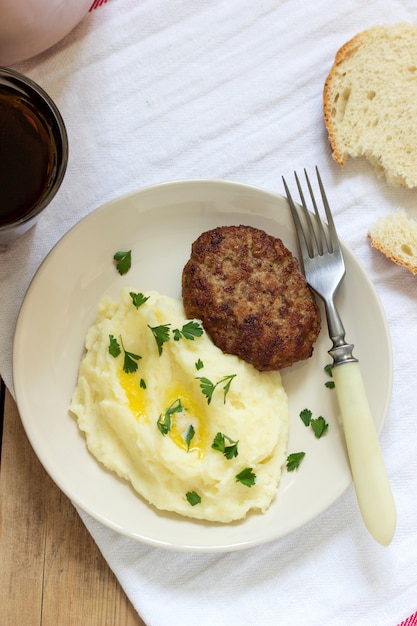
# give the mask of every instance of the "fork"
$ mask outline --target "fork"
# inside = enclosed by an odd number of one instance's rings
[[[345,275],[345,266],[342,252],[333,219],[318,168],[316,167],[317,179],[327,220],[327,225],[322,221],[307,172],[304,170],[305,177],[314,212],[308,210],[299,177],[294,172],[301,203],[298,208],[293,200],[284,177],[283,181],[298,240],[304,272],[307,282],[313,290],[324,302],[329,334],[333,345],[329,352],[333,359],[332,371],[358,504],[365,525],[372,536],[381,544],[385,546],[389,545],[394,535],[396,523],[396,510],[387,473],[381,452],[358,361],[353,355],[353,345],[346,342],[344,327],[334,301],[338,289]]]

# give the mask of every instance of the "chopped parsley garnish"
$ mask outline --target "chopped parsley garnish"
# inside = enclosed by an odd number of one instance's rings
[[[252,468],[248,467],[243,470],[238,474],[236,476],[236,482],[240,482],[244,485],[248,487],[252,487],[255,484],[256,480],[256,474],[254,473]]]
[[[178,341],[182,338],[193,341],[196,337],[200,337],[204,332],[201,326],[198,322],[190,321],[183,325],[181,329],[176,328],[172,330],[174,340]],[[157,343],[159,355],[161,356],[163,349],[163,343],[170,341],[170,328],[171,324],[168,323],[154,327],[148,326],[152,332]]]
[[[121,351],[120,345],[119,344],[117,340],[114,336],[114,335],[110,334],[109,337],[109,345],[108,350],[111,356],[115,358],[120,355]]]
[[[321,438],[322,435],[326,432],[328,428],[328,424],[321,415],[316,419],[312,419],[310,424],[314,432],[316,438]]]
[[[133,304],[135,307],[137,309],[145,303],[149,298],[149,296],[146,297],[141,293],[130,292],[129,295],[131,296]]]
[[[123,347],[124,351],[124,360],[123,369],[125,373],[133,373],[137,370],[138,366],[138,361],[142,358],[141,356],[131,352],[126,351]]]
[[[201,496],[194,491],[190,491],[185,494],[187,500],[191,506],[194,506],[200,503],[201,503]]]
[[[163,343],[168,342],[169,340],[169,330],[170,324],[161,325],[154,327],[148,326],[152,332],[156,341],[158,349],[159,356],[161,356],[163,349]]]
[[[137,370],[138,366],[138,362],[142,357],[139,355],[132,352],[126,351],[126,350],[123,344],[122,338],[120,336],[120,342],[121,340],[122,347],[124,354],[124,358],[123,371],[126,373],[133,373]]]
[[[145,381],[142,377],[140,380],[140,388],[145,389],[147,388],[147,386]]]
[[[119,251],[114,254],[113,258],[116,263],[116,268],[118,272],[122,275],[128,272],[131,267],[131,250],[127,251]]]
[[[332,376],[332,365],[329,363],[324,366],[324,370],[331,378]]]
[[[328,374],[329,377],[333,378],[332,368],[332,364],[328,364],[324,367],[324,371]],[[325,382],[325,386],[330,389],[331,389],[335,388],[335,384],[333,380],[331,380]]]
[[[193,321],[190,321],[183,325],[181,330],[177,329],[173,330],[174,338],[175,341],[179,341],[182,337],[188,340],[194,341],[195,338],[202,336],[203,332],[201,325],[197,322]]]
[[[205,377],[196,377],[200,382],[200,386],[202,393],[206,396],[208,405],[210,404],[212,399],[213,394],[216,388],[224,383],[226,383],[223,388],[224,396],[224,404],[226,401],[226,397],[230,389],[231,382],[235,378],[236,374],[232,374],[224,377],[215,383],[214,383]]]
[[[312,426],[311,427],[316,437],[316,438],[320,438],[324,434],[328,428],[328,424],[322,416],[320,416],[317,418],[312,418],[312,413],[310,409],[305,409],[300,412],[300,417],[306,427]]]
[[[305,452],[296,452],[298,453],[293,453],[288,456],[286,466],[288,471],[290,472],[296,470],[300,465],[302,461],[305,456]]]
[[[164,414],[160,415],[157,421],[157,426],[160,431],[165,437],[171,429],[171,416],[175,413],[182,412],[184,408],[179,398],[172,402],[171,404],[167,409]]]
[[[160,415],[157,422],[157,426],[159,430],[163,436],[167,435],[171,428],[171,422],[170,415],[169,413],[165,413]]]
[[[187,430],[184,438],[187,445],[187,450],[189,450],[190,446],[190,444],[195,434],[195,430],[193,426],[194,425],[190,425]]]
[[[115,358],[120,355],[122,346],[124,354],[123,372],[128,373],[133,373],[137,370],[138,366],[138,362],[142,357],[139,355],[125,350],[121,336],[120,338],[121,348],[118,341],[113,335],[109,335],[109,353]]]
[[[199,360],[195,363],[195,367],[197,371],[198,371],[204,367],[204,364],[201,359],[197,359]]]
[[[211,446],[212,449],[219,451],[224,454],[225,457],[230,460],[231,459],[238,456],[238,441],[233,441],[232,439],[220,432],[218,432],[215,437]],[[231,445],[226,445],[226,441],[230,444]]]
[[[312,414],[311,410],[307,409],[305,409],[300,412],[300,417],[306,427],[310,426],[311,418],[312,418]]]

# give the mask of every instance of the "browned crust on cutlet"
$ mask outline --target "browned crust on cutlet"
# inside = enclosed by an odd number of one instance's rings
[[[203,233],[192,245],[191,257],[184,268],[182,278],[182,293],[186,317],[199,319],[215,344],[224,352],[237,355],[259,370],[279,370],[311,356],[314,344],[320,331],[320,314],[313,295],[300,271],[298,262],[280,240],[256,228],[241,225],[219,227]]]

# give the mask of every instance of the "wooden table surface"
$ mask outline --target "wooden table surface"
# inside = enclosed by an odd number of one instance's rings
[[[70,501],[56,486],[44,470],[33,451],[26,436],[15,404],[10,394],[3,389],[4,410],[0,468],[0,624],[6,626],[145,626],[126,596]]]

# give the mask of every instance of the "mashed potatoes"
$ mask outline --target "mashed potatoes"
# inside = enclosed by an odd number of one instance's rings
[[[260,372],[234,356],[223,354],[210,340],[198,322],[187,320],[180,302],[151,291],[143,295],[126,288],[117,303],[106,296],[100,303],[97,318],[86,337],[86,352],[80,367],[78,383],[73,395],[70,408],[77,418],[79,427],[85,434],[88,447],[92,454],[108,468],[130,482],[136,491],[157,508],[195,518],[221,522],[228,522],[242,518],[252,509],[264,512],[270,505],[276,493],[282,466],[285,460],[288,435],[288,405],[279,372]]]

